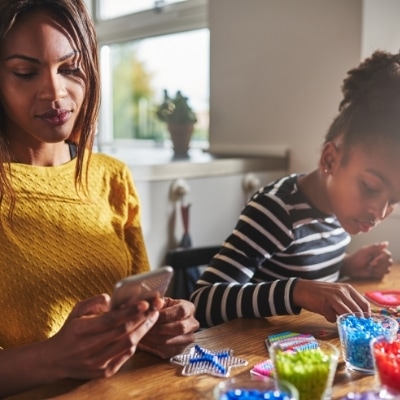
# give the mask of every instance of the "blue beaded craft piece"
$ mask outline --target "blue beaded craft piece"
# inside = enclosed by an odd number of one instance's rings
[[[195,346],[190,349],[189,353],[176,355],[170,359],[170,362],[174,364],[183,366],[182,375],[188,376],[202,374],[208,374],[221,377],[229,377],[231,367],[238,367],[245,366],[248,364],[246,360],[238,358],[233,356],[233,349],[225,349],[213,351],[203,348],[196,344]]]

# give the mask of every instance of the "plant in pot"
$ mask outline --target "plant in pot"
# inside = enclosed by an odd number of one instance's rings
[[[166,122],[168,130],[170,134],[173,145],[174,153],[174,157],[179,158],[184,158],[188,156],[189,143],[194,129],[194,125],[197,121],[196,115],[188,103],[188,98],[182,95],[181,91],[177,90],[175,97],[170,97],[167,90],[164,90],[164,99],[157,109],[156,114],[161,121]]]

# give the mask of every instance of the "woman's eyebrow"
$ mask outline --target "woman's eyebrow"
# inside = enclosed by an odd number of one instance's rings
[[[40,59],[39,59],[22,54],[15,53],[5,58],[5,62],[14,59],[20,59],[31,62],[36,64],[40,64],[42,63]],[[66,60],[79,54],[79,52],[75,50],[57,59],[58,63]]]

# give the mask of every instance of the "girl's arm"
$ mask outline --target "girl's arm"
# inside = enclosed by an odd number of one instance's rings
[[[278,250],[284,249],[292,240],[291,233],[291,223],[287,211],[282,202],[277,202],[272,196],[260,195],[251,200],[246,206],[241,214],[234,230],[224,243],[219,252],[213,259],[198,281],[191,299],[194,303],[196,308],[196,317],[203,327],[211,326],[240,317],[265,317],[275,315],[296,314],[300,312],[300,308],[293,306],[292,295],[295,279],[293,278],[257,283],[253,279],[258,267],[268,257]]]

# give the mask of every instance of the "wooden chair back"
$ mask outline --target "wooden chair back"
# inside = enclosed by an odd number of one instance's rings
[[[194,286],[201,274],[201,268],[207,265],[222,246],[212,245],[210,246],[184,248],[180,248],[172,249],[167,252],[165,263],[166,265],[170,265],[174,270],[174,276],[170,293],[171,297],[178,299],[184,299],[188,300],[194,288]]]

